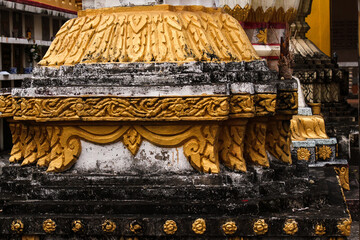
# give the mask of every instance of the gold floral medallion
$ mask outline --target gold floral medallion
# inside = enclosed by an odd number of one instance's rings
[[[74,220],[72,223],[72,231],[74,232],[78,232],[82,230],[83,228],[83,222],[82,224],[81,220]]]
[[[315,227],[315,234],[321,236],[325,234],[326,233],[326,229],[324,225],[322,224],[317,224]]]
[[[23,231],[24,227],[24,225],[21,220],[14,220],[11,225],[11,230],[16,233],[21,233]]]
[[[130,231],[136,234],[140,233],[140,231],[141,233],[143,229],[142,226],[136,221],[134,221],[130,223]]]
[[[44,221],[43,224],[43,230],[47,233],[51,233],[55,231],[56,229],[56,225],[55,221],[51,220],[52,219],[48,219]]]
[[[352,221],[350,217],[349,219],[345,219],[342,221],[338,223],[337,227],[341,234],[345,236],[350,236],[351,231],[351,227]]]
[[[265,221],[264,219],[261,219],[257,220],[254,224],[253,228],[254,232],[258,235],[262,235],[266,233],[268,230],[268,225]]]
[[[237,230],[237,227],[235,222],[233,221],[229,221],[222,225],[222,228],[224,232],[226,235],[230,235],[234,234]]]
[[[116,224],[113,221],[109,220],[105,220],[103,224],[102,225],[102,229],[104,232],[108,232],[109,233],[114,232],[116,228]]]
[[[163,226],[163,230],[166,234],[171,235],[175,234],[175,233],[177,230],[177,225],[175,221],[171,220],[167,220]]]
[[[195,232],[193,233],[199,234],[203,234],[206,230],[206,224],[204,219],[200,218],[199,218],[195,220],[192,225],[192,230]]]
[[[332,149],[328,146],[323,146],[319,148],[318,151],[318,157],[324,160],[326,160],[330,158],[332,153]]]
[[[306,148],[300,148],[297,150],[297,154],[298,160],[303,160],[308,161],[311,155],[310,151]]]
[[[298,223],[293,219],[287,219],[284,225],[283,231],[284,230],[286,234],[290,235],[294,235],[297,231],[298,233]]]

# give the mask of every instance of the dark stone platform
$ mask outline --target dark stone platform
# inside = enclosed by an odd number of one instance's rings
[[[13,220],[20,219],[24,224],[23,234],[36,234],[47,239],[89,239],[90,235],[97,239],[110,239],[121,236],[130,237],[137,236],[141,239],[227,239],[221,227],[226,221],[235,221],[238,228],[234,236],[258,238],[253,230],[253,224],[257,219],[264,218],[270,229],[261,239],[302,239],[311,236],[315,237],[314,226],[318,223],[323,223],[326,227],[326,236],[341,236],[337,228],[338,221],[349,217],[333,168],[317,168],[308,170],[307,165],[301,162],[289,165],[272,161],[269,169],[250,166],[247,173],[239,173],[227,172],[224,168],[221,174],[201,174],[196,172],[184,175],[133,175],[123,176],[112,174],[78,174],[73,171],[59,174],[47,173],[40,169],[10,164],[12,165],[2,167],[0,199],[0,239],[17,239],[19,235],[14,234],[10,227]],[[296,219],[299,230],[294,236],[286,235],[282,228],[286,219]],[[202,235],[196,235],[191,228],[192,222],[198,218],[203,218],[206,222],[206,232]],[[167,236],[163,231],[163,224],[170,219],[177,223],[178,231],[172,236]],[[46,234],[42,228],[42,222],[47,219],[51,219],[56,222],[57,228],[53,234]],[[113,233],[104,233],[100,225],[108,219],[116,223],[117,227]],[[80,219],[84,225],[84,229],[76,234],[71,231],[71,222]],[[143,227],[143,231],[137,234],[131,232],[128,225],[135,220]],[[50,238],[56,234],[57,238]]]

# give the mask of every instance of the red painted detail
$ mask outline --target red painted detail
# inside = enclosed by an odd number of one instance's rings
[[[62,8],[52,6],[47,4],[41,3],[31,0],[6,0],[9,1],[14,2],[22,4],[31,5],[31,6],[43,8],[53,10],[77,15],[77,11],[74,11]]]
[[[246,29],[259,29],[268,28],[268,26],[269,24],[265,22],[261,23],[253,22],[244,22],[243,24],[243,28]]]
[[[269,23],[269,28],[280,29],[285,29],[286,27],[286,23]]]

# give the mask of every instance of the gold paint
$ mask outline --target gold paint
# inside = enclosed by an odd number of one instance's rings
[[[256,114],[257,116],[270,115],[275,113],[276,103],[276,99],[277,95],[275,94],[258,94],[254,96],[255,106],[256,110]]]
[[[233,95],[230,100],[230,116],[234,118],[237,117],[250,117],[254,116],[255,111],[254,98],[252,95],[248,94],[241,94],[237,95]]]
[[[261,30],[258,31],[260,32],[256,35],[258,39],[259,44],[260,43],[266,44],[268,43],[267,38],[268,31],[266,27],[265,29]]]
[[[142,232],[142,226],[136,221],[132,221],[134,222],[130,223],[130,231],[136,234],[138,234],[138,233]]]
[[[330,158],[332,153],[332,149],[328,146],[324,146],[326,145],[323,146],[318,148],[318,157],[324,160],[326,160]]]
[[[298,233],[298,223],[293,219],[287,219],[284,225],[283,231],[284,230],[286,234],[290,235],[294,235],[297,231]]]
[[[241,7],[237,4],[232,10],[228,5],[223,6],[224,11],[229,14],[233,17],[240,22],[244,22],[247,18],[250,10],[250,8],[249,4],[245,4],[247,5],[243,8]]]
[[[291,120],[291,139],[294,141],[303,141],[307,139],[327,139],[329,138],[326,133],[325,128],[325,123],[324,119],[320,116],[311,116],[295,115]]]
[[[266,167],[270,166],[266,151],[266,137],[267,125],[266,120],[253,119],[248,122],[246,129],[245,142],[245,152],[244,150],[245,159],[262,166]]]
[[[293,22],[295,19],[297,15],[297,10],[294,8],[290,8],[285,12],[283,8],[281,7],[277,9],[275,9],[275,10],[270,21],[270,22],[279,23],[286,23]]]
[[[266,150],[270,152],[273,156],[282,161],[291,164],[292,162],[290,148],[291,141],[290,124],[290,120],[273,120],[268,122],[267,126],[266,141]]]
[[[103,9],[95,9],[80,11],[77,18],[70,20],[62,26],[45,56],[39,65],[48,66],[74,65],[80,63],[137,62],[165,62],[220,61],[248,61],[259,59],[245,32],[238,21],[220,9],[208,8],[197,6],[179,6],[158,5],[154,6],[118,7]]]
[[[43,230],[47,233],[51,233],[55,231],[56,229],[56,223],[52,220],[50,219],[48,219],[44,221],[43,224]]]
[[[260,219],[258,220],[254,223],[253,230],[257,235],[261,235],[265,234],[268,230],[268,225],[265,221],[264,219]]]
[[[103,224],[102,225],[102,230],[105,232],[109,233],[114,232],[116,228],[116,224],[113,221],[109,220],[105,220]]]
[[[40,237],[39,236],[31,235],[25,235],[21,237],[21,240],[40,240]]]
[[[193,222],[192,227],[193,232],[200,235],[204,233],[206,230],[206,224],[204,219],[200,218],[197,219]]]
[[[10,117],[14,115],[15,113],[20,107],[16,102],[16,100],[10,95],[0,95],[0,107],[1,117]]]
[[[303,160],[307,161],[309,160],[311,155],[310,151],[306,148],[299,148],[297,151],[297,156],[298,160]]]
[[[275,8],[269,8],[264,11],[264,10],[261,5],[259,7],[255,9],[251,8],[249,12],[248,17],[246,20],[248,22],[261,22],[259,23],[265,22],[269,22],[273,15],[275,11]]]
[[[326,227],[322,224],[317,224],[315,227],[315,234],[319,236],[321,236],[325,234],[326,232]]]
[[[166,234],[171,235],[175,234],[177,230],[177,225],[175,221],[171,220],[167,220],[163,226],[163,230]]]
[[[338,223],[337,227],[340,233],[345,236],[350,236],[351,232],[351,228],[352,220],[351,218],[347,218],[349,219],[345,219]]]
[[[349,179],[349,169],[350,168],[342,166],[344,167],[334,167],[334,168],[336,172],[339,177],[340,183],[341,183],[341,187],[346,190],[350,190]]]
[[[237,121],[228,125],[224,126],[221,132],[219,139],[219,156],[223,164],[230,169],[235,170],[246,172],[247,170],[246,166],[246,162],[243,155],[244,149],[244,140],[247,120],[240,121],[242,120],[237,120]]]
[[[80,221],[82,220],[74,220],[72,223],[72,231],[74,232],[78,232],[82,230],[83,228],[84,227],[82,222]]]
[[[237,227],[235,222],[233,221],[229,221],[222,225],[222,228],[224,232],[226,235],[230,235],[234,234],[237,230]]]
[[[11,225],[11,230],[16,233],[20,233],[23,232],[24,226],[23,222],[20,220],[14,220]]]
[[[130,128],[123,136],[123,140],[122,140],[125,145],[130,151],[135,156],[138,151],[142,141],[142,137],[141,136],[134,128]]]
[[[345,238],[339,237],[332,237],[328,238],[328,240],[345,240]]]
[[[286,114],[291,114],[289,115],[297,114],[298,106],[298,95],[296,91],[292,90],[288,92],[286,92],[282,91],[278,93],[276,105],[276,111],[277,113]]]
[[[211,120],[219,120],[228,118],[229,112],[229,106],[228,97],[217,97],[197,96],[195,97],[164,97],[142,98],[103,97],[91,98],[49,98],[25,99],[27,98],[18,99],[18,103],[21,107],[14,117],[15,120],[34,120],[39,122],[52,121],[72,121],[77,120],[90,121],[163,121],[196,120],[194,121]]]

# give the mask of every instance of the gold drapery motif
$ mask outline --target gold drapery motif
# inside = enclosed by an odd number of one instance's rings
[[[120,7],[80,11],[77,18],[70,20],[62,26],[42,61],[38,62],[42,66],[50,66],[73,65],[80,63],[134,62],[180,62],[203,61],[247,61],[259,59],[255,51],[238,21],[219,9],[207,8],[199,6],[181,6],[157,5],[155,6]]]
[[[291,141],[290,124],[290,120],[273,120],[268,122],[267,126],[266,143],[266,150],[270,152],[273,156],[282,161],[290,164],[292,163],[290,147]]]
[[[315,115],[311,116],[295,115],[291,120],[291,135],[292,133],[291,139],[294,141],[303,141],[307,139],[327,139],[329,138],[326,133],[325,128],[325,124],[324,120],[321,116]]]

